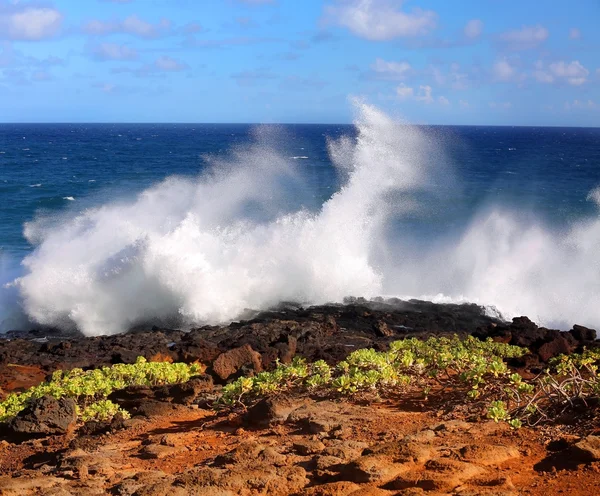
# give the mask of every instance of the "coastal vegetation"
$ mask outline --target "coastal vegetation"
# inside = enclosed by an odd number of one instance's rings
[[[120,364],[84,371],[78,367],[66,372],[59,370],[53,373],[51,379],[20,393],[11,393],[0,405],[0,422],[4,422],[12,418],[25,408],[30,401],[45,396],[51,396],[58,400],[64,397],[73,398],[77,403],[79,416],[82,421],[97,420],[108,420],[118,413],[127,418],[128,413],[106,398],[113,392],[132,386],[144,386],[153,387],[186,382],[192,377],[201,373],[203,369],[199,363],[187,364],[183,363],[149,362],[143,357],[138,357],[134,364]]]
[[[369,348],[357,350],[333,366],[320,359],[311,363],[296,355],[288,364],[277,363],[273,370],[239,377],[222,388],[214,408],[244,408],[263,397],[280,394],[342,396],[371,401],[386,397],[414,397],[443,399],[445,395],[461,401],[488,418],[509,423],[512,428],[553,421],[558,415],[581,406],[592,406],[600,396],[600,378],[598,374],[600,351],[586,350],[580,354],[561,355],[552,359],[540,373],[525,377],[514,367],[528,352],[527,348],[495,342],[490,338],[484,341],[470,336],[463,339],[456,336],[422,339],[415,338],[393,341],[385,352]],[[127,418],[129,413],[108,398],[113,392],[133,386],[153,387],[182,383],[203,372],[202,364],[150,362],[139,356],[134,364],[120,364],[85,371],[77,368],[64,372],[59,370],[53,373],[51,379],[20,393],[11,393],[0,405],[0,422],[6,422],[23,410],[31,400],[45,396],[74,398],[80,421],[109,420],[118,414]]]

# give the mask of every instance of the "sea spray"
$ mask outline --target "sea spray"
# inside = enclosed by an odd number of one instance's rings
[[[28,316],[38,323],[61,327],[75,326],[87,334],[117,333],[144,321],[177,319],[185,323],[226,322],[236,318],[247,308],[262,309],[283,300],[316,303],[341,300],[348,295],[375,296],[381,292],[383,272],[373,264],[370,255],[388,215],[386,194],[401,191],[408,193],[427,186],[430,175],[417,164],[428,164],[419,158],[423,140],[417,128],[396,123],[371,106],[359,104],[358,137],[329,143],[335,164],[347,173],[343,186],[315,212],[301,207],[294,211],[282,197],[281,185],[296,177],[295,161],[285,159],[260,142],[244,152],[237,151],[229,161],[216,160],[210,171],[193,180],[171,178],[140,194],[133,202],[110,203],[49,225],[43,219],[27,224],[24,234],[38,248],[22,262],[28,273],[16,281]],[[250,204],[260,215],[245,215]]]
[[[581,221],[561,230],[550,229],[536,219],[495,207],[477,213],[461,233],[450,235],[443,230],[424,241],[409,230],[396,229],[406,219],[435,225],[431,205],[451,189],[460,202],[460,189],[446,168],[443,150],[434,132],[396,122],[372,106],[357,102],[356,137],[345,137],[328,143],[331,158],[341,177],[341,187],[317,209],[304,197],[299,161],[277,152],[265,130],[259,131],[255,145],[233,151],[227,159],[213,157],[211,168],[196,179],[169,178],[128,201],[114,202],[56,219],[39,218],[26,225],[25,234],[36,250],[23,261],[26,273],[10,285],[19,291],[21,304],[33,321],[62,328],[77,327],[86,334],[117,333],[144,322],[169,322],[178,325],[225,322],[238,318],[248,308],[261,310],[282,301],[309,303],[339,302],[349,295],[370,297],[382,294],[427,298],[442,301],[471,301],[496,307],[506,317],[525,314],[543,324],[565,327],[575,322],[600,328],[600,216]],[[598,202],[599,194],[591,192],[589,199]]]

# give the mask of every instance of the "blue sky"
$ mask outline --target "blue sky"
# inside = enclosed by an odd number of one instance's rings
[[[355,95],[416,123],[463,124],[600,126],[600,2],[596,0],[71,0],[38,1],[0,0],[0,122],[351,122],[353,112],[348,98]]]

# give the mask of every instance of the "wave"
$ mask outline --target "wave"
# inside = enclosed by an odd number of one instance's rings
[[[407,295],[441,301],[469,301],[496,307],[505,317],[526,314],[546,325],[565,326],[575,322],[600,327],[600,218],[585,219],[560,232],[507,210],[491,209],[479,213],[460,235],[416,243],[413,235],[390,229],[403,219],[420,217],[443,192],[438,185],[452,183],[452,174],[445,165],[444,152],[432,134],[393,119],[364,102],[356,102],[356,136],[328,141],[329,153],[341,179],[341,187],[317,209],[306,209],[298,192],[306,189],[296,161],[277,152],[265,130],[258,130],[255,145],[234,151],[228,159],[213,159],[210,168],[196,179],[170,178],[128,201],[117,201],[58,219],[39,218],[25,225],[24,233],[36,250],[22,261],[26,273],[7,285],[19,294],[20,303],[30,319],[43,325],[78,329],[89,335],[117,333],[146,321],[175,322],[179,325],[228,322],[242,315],[246,309],[266,309],[282,301],[313,303],[340,302],[347,296]],[[600,194],[592,192],[589,199],[599,202]]]

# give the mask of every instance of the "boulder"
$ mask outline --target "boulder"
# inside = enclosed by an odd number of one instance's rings
[[[244,366],[249,366],[253,368],[256,373],[262,371],[262,359],[260,354],[252,349],[251,345],[246,345],[227,351],[219,355],[213,363],[212,368],[215,375],[224,380],[235,374]]]
[[[22,411],[13,419],[9,423],[7,427],[9,431],[16,434],[36,436],[63,434],[73,428],[77,418],[76,408],[76,404],[74,400],[70,398],[62,398],[58,400],[50,396],[45,396],[34,400]]]
[[[544,362],[546,362],[552,358],[561,354],[568,354],[574,352],[575,346],[570,342],[562,336],[558,336],[551,341],[544,344],[539,348],[538,353],[540,359]]]
[[[200,376],[191,378],[189,381],[182,383],[169,386],[166,393],[172,400],[175,403],[187,405],[191,405],[197,398],[199,394],[203,393],[212,392],[214,388],[212,377],[206,374]]]
[[[597,336],[596,330],[587,328],[583,326],[578,325],[574,325],[572,330],[568,332],[579,342],[594,341],[596,340]]]
[[[261,400],[251,407],[244,416],[244,421],[248,426],[256,428],[266,428],[273,425],[284,423],[292,411],[301,406],[303,402],[299,401],[294,401],[281,398],[271,397]]]

